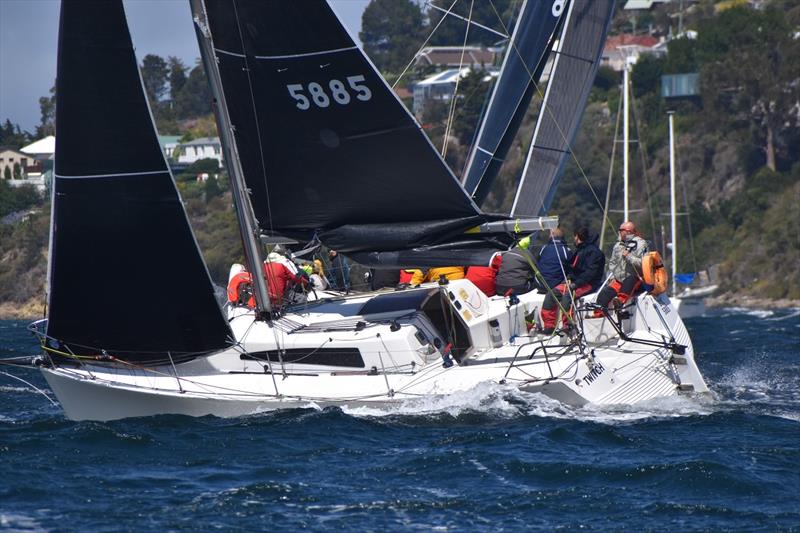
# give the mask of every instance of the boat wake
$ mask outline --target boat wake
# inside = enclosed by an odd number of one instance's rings
[[[527,393],[506,385],[484,383],[468,391],[445,396],[406,401],[393,406],[380,408],[370,407],[342,408],[343,413],[356,417],[449,417],[457,419],[479,415],[493,420],[526,417],[573,420],[613,425],[649,420],[710,415],[713,411],[714,399],[700,396],[677,396],[652,400],[629,405],[600,406],[591,404],[580,407],[570,406],[539,393]]]

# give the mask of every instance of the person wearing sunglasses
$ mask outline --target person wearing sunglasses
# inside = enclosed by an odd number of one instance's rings
[[[616,298],[619,303],[623,304],[632,297],[641,286],[641,277],[642,259],[648,251],[648,243],[637,230],[635,224],[630,221],[625,221],[619,228],[619,240],[614,245],[609,263],[609,270],[613,278],[599,293],[596,302],[600,306],[607,309],[610,302]],[[602,316],[602,312],[598,310],[595,316]]]

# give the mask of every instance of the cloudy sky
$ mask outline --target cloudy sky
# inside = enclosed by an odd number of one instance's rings
[[[0,122],[10,119],[12,123],[18,123],[23,130],[33,132],[40,119],[38,98],[48,94],[55,81],[59,2],[55,0],[0,0]],[[188,0],[124,0],[125,7],[137,55],[140,60],[147,54],[156,54],[165,58],[172,55],[181,58],[187,66],[194,66],[199,53],[191,19]],[[331,0],[331,4],[352,35],[356,38],[361,26],[361,15],[369,0]]]

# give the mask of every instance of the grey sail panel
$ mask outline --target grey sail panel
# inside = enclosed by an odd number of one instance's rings
[[[203,9],[219,71],[245,181],[249,187],[255,215],[262,230],[300,238],[346,236],[336,244],[350,251],[373,250],[387,245],[368,231],[347,231],[338,229],[389,223],[439,227],[434,221],[456,221],[460,232],[484,218],[428,140],[422,130],[348,34],[326,2],[319,0],[300,2],[264,2],[252,0],[207,0],[193,3],[193,9]],[[436,242],[455,230],[450,223],[445,233],[420,235],[424,242]]]
[[[120,359],[142,363],[184,359],[227,347],[231,332],[214,297],[212,283],[189,226],[186,214],[161,150],[145,97],[121,1],[70,0],[62,2],[59,33],[55,170],[52,214],[48,332],[62,351],[91,356],[105,352]]]
[[[464,176],[464,186],[479,205],[485,200],[511,146],[514,138],[536,90],[536,86],[543,71],[568,2],[527,0],[522,6],[501,70],[499,78],[494,88],[480,129],[472,150]]]
[[[526,162],[511,212],[512,216],[544,215],[551,203],[571,145],[578,130],[601,56],[615,6],[613,0],[578,0],[573,4],[565,22],[559,50],[555,57],[554,69],[550,76],[546,93]]]

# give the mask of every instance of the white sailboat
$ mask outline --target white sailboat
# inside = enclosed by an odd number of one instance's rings
[[[254,275],[255,309],[230,305],[221,313],[174,184],[159,149],[138,74],[121,2],[74,2],[62,4],[59,50],[57,148],[51,237],[49,317],[30,326],[41,338],[44,352],[37,364],[70,419],[104,420],[161,414],[236,416],[292,406],[361,405],[390,406],[398,402],[465,391],[488,382],[577,404],[626,404],[688,392],[703,393],[708,389],[695,363],[691,339],[667,297],[643,295],[624,311],[595,320],[590,298],[578,303],[572,332],[549,336],[530,334],[525,320],[541,308],[543,296],[535,293],[488,297],[467,280],[428,284],[414,289],[325,298],[276,313],[270,306],[265,280]],[[422,132],[324,2],[281,3],[234,0],[192,0],[195,22],[214,97],[250,272],[261,271],[261,233],[317,239],[368,264],[413,265],[477,264],[520,227],[526,232],[554,227],[552,216],[519,220],[483,214],[453,177]],[[86,126],[106,132],[108,150],[100,160],[84,157],[76,133]],[[102,59],[113,71],[95,72],[92,61]],[[101,249],[103,263],[91,268],[92,253]],[[428,190],[422,196],[403,177]],[[568,31],[562,20],[552,31]]]

